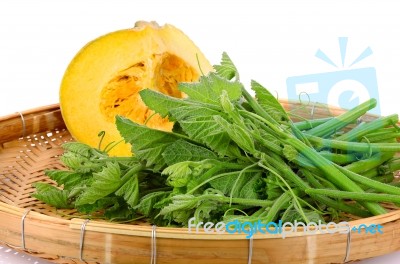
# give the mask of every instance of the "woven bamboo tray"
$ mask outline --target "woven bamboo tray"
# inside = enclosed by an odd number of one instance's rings
[[[341,263],[383,255],[400,250],[400,209],[387,207],[391,211],[384,215],[351,221],[351,227],[370,223],[383,225],[384,234],[367,234],[352,232],[348,234],[327,234],[305,235],[301,232],[292,234],[284,239],[275,235],[256,234],[249,240],[242,234],[220,234],[190,233],[184,228],[167,228],[157,227],[142,223],[128,224],[119,224],[93,220],[88,221],[72,210],[56,210],[34,199],[30,195],[33,191],[31,184],[38,181],[49,181],[42,170],[53,168],[63,168],[58,158],[62,154],[61,143],[73,140],[65,127],[58,105],[50,105],[0,118],[0,242],[12,247],[56,263],[235,263]],[[316,118],[341,113],[340,109],[327,109],[318,105],[312,105],[302,108],[295,104],[281,101],[285,108],[298,108],[297,114],[310,118]],[[375,118],[366,115],[363,119]]]

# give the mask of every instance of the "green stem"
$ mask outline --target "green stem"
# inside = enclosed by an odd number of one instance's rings
[[[290,126],[294,135],[301,141],[305,143],[305,145],[306,145],[310,147],[312,147],[311,143],[309,141],[305,136],[303,132],[302,132],[291,122],[290,121]]]
[[[388,133],[384,135],[374,136],[373,137],[369,136],[365,136],[369,142],[374,143],[390,143],[390,141],[396,141],[397,138],[400,138],[400,132],[394,132],[392,133]]]
[[[270,116],[257,102],[247,91],[245,88],[242,88],[242,93],[245,98],[249,104],[253,109],[255,112],[254,117],[258,118],[261,121],[268,125],[279,137],[283,137],[283,138],[287,137],[287,135],[280,127],[279,123]],[[248,112],[249,114],[253,114],[254,113]]]
[[[351,180],[338,169],[334,165],[333,163],[322,157],[313,149],[306,146],[305,144],[298,140],[293,138],[286,139],[286,141],[294,147],[302,154],[310,160],[317,167],[323,172],[325,173],[327,178],[338,187],[343,190],[354,192],[364,192],[362,188]],[[387,212],[383,207],[378,204],[374,203],[364,202],[363,204],[372,214],[377,215],[382,214]]]
[[[271,117],[257,102],[243,86],[242,89],[242,94],[247,101],[250,106],[252,107],[255,112],[267,121],[266,123],[270,123],[276,126],[279,126],[278,122]]]
[[[380,176],[374,177],[371,179],[377,181],[384,183],[388,183],[386,184],[393,182],[394,178],[394,174],[392,173],[388,173],[388,174]]]
[[[362,173],[381,165],[382,164],[390,159],[394,156],[394,153],[389,152],[383,153],[377,152],[379,153],[374,154],[372,157],[354,162],[348,165],[344,166],[346,169],[356,173]]]
[[[200,181],[203,180],[201,184],[198,185],[192,189],[187,191],[188,194],[192,194],[198,189],[207,183],[215,178],[215,179],[219,177],[210,177],[213,175],[218,172],[218,171],[222,169],[220,166],[215,166],[209,170],[200,177]]]
[[[394,173],[395,171],[400,170],[400,159],[398,158],[394,158],[385,162],[379,166],[374,167],[366,171],[362,172],[362,176],[369,178],[377,177],[378,176],[382,176],[390,173]]]
[[[332,153],[325,151],[319,151],[318,154],[329,161],[330,161],[339,165],[347,164],[357,160],[357,156],[353,154],[342,154]],[[316,168],[309,160],[302,155],[299,155],[295,161],[297,164],[302,166],[303,167],[307,167]]]
[[[337,187],[332,183],[323,177],[320,176],[308,170],[303,168],[304,169],[300,169],[300,170],[306,178],[308,182],[310,182],[311,185],[317,188],[324,188],[337,189]]]
[[[237,184],[239,181],[239,180],[245,171],[258,165],[256,164],[258,163],[255,163],[246,167],[241,170],[233,185],[231,189],[230,196],[230,205],[232,204],[233,194],[236,188]]]
[[[271,154],[269,155],[265,155],[263,156],[268,163],[278,170],[282,175],[286,177],[295,184],[300,190],[304,190],[310,187],[308,183],[302,180],[298,175],[293,172],[287,164],[282,161],[280,157],[276,155]],[[344,203],[339,201],[335,201],[327,197],[322,196],[318,195],[314,195],[313,198],[317,201],[321,202],[321,203],[338,210],[362,217],[366,217],[372,215],[368,211],[362,210],[354,206],[348,205]],[[307,175],[310,176],[310,179],[306,177],[311,185],[319,183],[314,177],[309,174]],[[331,183],[325,180],[327,182]]]
[[[269,164],[270,164],[279,171],[282,175],[286,177],[296,185],[300,190],[304,190],[310,187],[308,183],[302,180],[298,175],[294,173],[286,163],[282,163],[280,157],[275,155],[267,155],[263,156]],[[342,202],[333,200],[327,197],[319,195],[313,195],[313,198],[317,201],[321,202],[321,203],[338,210],[345,212],[362,217],[367,217],[372,215],[368,211],[362,210],[354,206],[346,204]],[[312,185],[317,184],[321,184],[311,175],[309,173],[306,177],[309,183]],[[326,184],[332,184],[324,178],[321,178],[325,180]],[[323,185],[318,185],[322,188]],[[307,176],[311,176],[309,179]]]
[[[230,198],[225,196],[212,194],[204,194],[200,196],[199,195],[199,199],[204,200],[212,200],[228,204],[232,201],[233,204],[237,204],[249,206],[262,207],[268,207],[272,206],[275,202],[276,201],[266,200],[257,199],[239,198]]]
[[[396,143],[371,143],[355,142],[351,142],[335,140],[325,139],[315,136],[307,135],[307,137],[311,142],[315,144],[317,148],[324,148],[324,147],[337,149],[349,151],[362,152],[400,152],[400,144]]]
[[[166,186],[168,187],[163,187],[147,190],[145,190],[140,193],[140,196],[143,197],[148,194],[150,193],[163,192],[168,192],[170,193],[173,189],[173,187]]]
[[[324,195],[336,198],[345,199],[350,199],[359,201],[376,202],[387,202],[400,203],[400,196],[398,195],[387,194],[365,193],[343,191],[324,189],[308,189],[304,191],[308,194],[311,194]]]
[[[306,133],[310,135],[318,136],[322,137],[326,137],[333,134],[344,127],[353,122],[363,115],[368,111],[374,108],[377,104],[377,100],[373,98],[353,108],[334,118],[314,128],[307,131]]]
[[[287,189],[286,192],[290,193],[292,196],[293,200],[297,205],[299,212],[303,217],[303,218],[307,220],[307,218],[304,213],[299,202],[297,192],[298,191],[294,192],[296,191],[292,188],[290,186],[287,182],[280,174],[276,172],[274,168],[266,166],[267,165],[263,164],[263,161],[261,161],[257,164],[261,167],[265,169],[273,174],[279,179],[281,180]]]
[[[265,220],[267,223],[276,220],[279,213],[283,208],[287,207],[289,203],[291,200],[291,194],[290,194],[287,192],[285,192],[279,197],[275,200],[273,204],[268,211],[267,216],[266,214]]]
[[[321,195],[314,195],[314,194],[310,196],[317,201],[328,206],[337,210],[361,217],[368,217],[372,214],[365,210],[363,210],[353,205],[349,204],[347,204],[339,200],[333,200],[328,197]],[[323,185],[318,181],[318,180],[314,178],[315,176],[310,172],[304,169],[300,170],[313,187],[323,189],[327,187]]]
[[[328,121],[332,119],[332,117],[327,117],[329,118],[322,118],[310,120],[301,121],[297,122],[294,122],[294,125],[301,131],[308,130],[316,127],[327,122]]]
[[[389,128],[385,128],[379,129],[364,136],[364,137],[368,139],[369,142],[380,142],[390,140],[388,139],[399,138],[400,136],[400,131],[398,127],[387,127]]]
[[[122,176],[121,181],[121,187],[124,184],[133,176],[144,169],[146,167],[140,163],[132,167]]]
[[[266,163],[271,165],[271,167],[275,168],[279,173],[293,183],[302,190],[305,189],[309,188],[309,187],[308,183],[302,180],[298,175],[294,173],[290,167],[283,161],[281,157],[275,154],[272,153],[268,155],[262,155],[261,166],[265,168],[266,167],[262,162],[263,159]]]
[[[397,113],[392,115],[378,118],[368,123],[366,123],[361,126],[357,127],[342,135],[336,138],[336,140],[349,141],[353,141],[362,137],[369,133],[393,124],[398,122],[398,117]]]
[[[347,164],[352,162],[357,161],[357,156],[353,154],[340,154],[327,151],[320,151],[319,154],[325,158],[337,164]]]
[[[294,147],[299,153],[303,155],[307,158],[318,168],[325,173],[327,178],[338,187],[341,189],[351,191],[362,191],[359,186],[347,178],[346,176],[333,166],[333,163],[319,155],[319,153],[313,149],[308,147],[298,140],[293,138],[291,138],[286,140],[286,142]]]
[[[378,167],[374,167],[376,168],[373,168],[367,171],[362,173],[362,176],[369,178],[373,178],[382,175],[379,172],[379,171]]]
[[[376,136],[388,134],[395,132],[400,132],[400,130],[399,128],[395,126],[390,126],[392,127],[387,127],[379,129],[375,131],[373,131],[367,134],[367,136]]]
[[[263,138],[263,137],[255,132],[252,132],[252,136],[260,143],[266,148],[276,154],[281,155],[282,153],[282,147],[281,147],[273,142]]]
[[[339,166],[335,166],[350,179],[363,185],[373,189],[378,190],[382,192],[391,194],[400,195],[400,188],[371,179],[345,169],[345,168]]]
[[[241,172],[239,171],[235,171],[223,173],[212,176],[212,175],[217,172],[222,168],[219,168],[215,167],[211,169],[201,177],[206,180],[203,181],[198,185],[191,189],[186,192],[188,194],[192,194],[198,189],[208,183],[216,179],[227,176],[233,175]],[[249,170],[249,172],[259,172],[259,170]]]
[[[389,173],[393,173],[399,170],[400,170],[400,157],[398,157],[392,159],[378,167],[378,170],[381,176],[382,175]]]

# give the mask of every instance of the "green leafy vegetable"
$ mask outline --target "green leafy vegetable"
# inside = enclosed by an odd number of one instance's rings
[[[356,120],[377,104],[373,98],[339,116],[296,122],[271,93],[256,81],[251,81],[251,89],[256,93],[254,98],[240,82],[238,70],[227,54],[223,53],[220,65],[215,65],[215,71],[193,83],[179,83],[178,88],[188,96],[182,100],[146,88],[140,92],[142,100],[149,108],[174,122],[174,129],[170,132],[157,130],[136,123],[122,116],[116,116],[116,127],[126,142],[131,143],[133,157],[110,157],[106,152],[109,147],[99,150],[78,142],[65,143],[63,147],[65,151],[61,158],[66,168],[62,170],[47,170],[46,175],[54,181],[55,185],[39,182],[34,184],[36,191],[32,196],[57,208],[75,208],[86,215],[106,218],[112,220],[131,220],[143,217],[157,225],[186,226],[190,218],[195,217],[197,222],[238,220],[243,221],[317,221],[332,221],[344,215],[363,217],[385,213],[387,202],[394,206],[400,202],[400,188],[394,175],[400,168],[400,159],[395,156],[400,150],[398,116],[392,115],[354,126]]]
[[[226,52],[223,52],[221,61],[221,65],[215,65],[214,67],[218,75],[228,80],[230,80],[234,78],[235,78],[237,82],[239,79],[239,75],[238,71],[236,67]]]
[[[279,123],[283,122],[287,122],[289,121],[289,117],[287,113],[282,106],[272,94],[260,84],[257,82],[253,80],[251,83],[251,88],[255,91],[257,100],[261,107],[272,117]]]
[[[117,115],[116,125],[121,135],[124,137],[125,141],[132,144],[132,149],[138,159],[146,162],[147,167],[154,166],[154,170],[158,170],[164,167],[166,163],[162,155],[162,154],[167,147],[178,139],[180,138],[173,134],[166,132],[149,128],[143,125],[137,124],[126,118],[121,117]]]
[[[121,183],[121,173],[118,164],[114,163],[107,163],[101,172],[93,173],[93,184],[82,193],[79,198],[75,203],[76,205],[91,204],[117,190]]]
[[[179,83],[179,89],[183,92],[187,94],[191,100],[194,100],[199,102],[211,104],[219,106],[219,99],[221,92],[225,90],[231,100],[236,100],[240,98],[241,94],[242,84],[236,81],[232,82],[214,73],[211,73],[207,76],[202,76],[198,83]]]
[[[45,183],[38,182],[33,184],[33,185],[36,189],[36,193],[32,194],[32,196],[56,208],[70,208],[72,207],[69,202],[68,199],[68,191],[65,190],[61,190],[49,184]]]
[[[166,148],[162,154],[163,157],[167,164],[170,165],[180,162],[189,161],[201,161],[207,159],[216,159],[219,157],[215,153],[208,149],[204,147],[193,144],[184,140],[177,140]]]

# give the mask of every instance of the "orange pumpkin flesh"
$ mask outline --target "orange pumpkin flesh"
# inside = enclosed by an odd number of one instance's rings
[[[183,95],[177,88],[179,82],[190,82],[197,81],[201,74],[211,71],[212,67],[202,53],[196,46],[182,31],[171,25],[158,26],[156,23],[138,22],[133,29],[121,30],[104,35],[94,40],[81,49],[68,66],[63,78],[60,89],[60,106],[64,121],[71,135],[78,141],[97,147],[99,142],[99,131],[106,131],[102,144],[102,148],[111,142],[118,142],[122,140],[115,124],[115,115],[122,115],[142,124],[150,117],[146,124],[150,127],[165,130],[172,130],[172,123],[156,114],[144,105],[138,93],[141,89],[150,88],[175,97],[181,98]],[[131,145],[121,142],[110,151],[110,155],[131,156]]]

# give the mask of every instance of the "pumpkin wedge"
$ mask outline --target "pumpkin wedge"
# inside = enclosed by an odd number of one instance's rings
[[[109,151],[110,155],[131,156],[131,146],[123,141],[115,125],[115,115],[121,115],[141,124],[146,123],[150,127],[167,131],[172,129],[172,123],[166,119],[154,114],[142,101],[138,92],[147,87],[178,98],[184,96],[177,88],[179,82],[192,82],[198,80],[202,71],[205,75],[213,68],[203,54],[190,38],[177,28],[169,24],[160,27],[156,22],[137,22],[134,28],[121,30],[109,33],[90,42],[79,51],[69,64],[62,79],[60,90],[60,106],[62,115],[67,128],[71,134],[76,140],[95,147],[99,144],[99,132],[105,131],[104,137],[101,144],[102,148],[113,142],[121,142]]]

